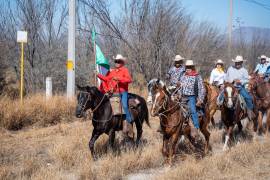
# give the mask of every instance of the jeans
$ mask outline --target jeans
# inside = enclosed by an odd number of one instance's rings
[[[126,119],[128,122],[129,123],[133,122],[132,121],[131,112],[130,114],[128,103],[128,92],[123,92],[119,94],[121,95],[121,101],[124,111],[126,115]]]
[[[239,91],[240,94],[244,99],[246,103],[247,109],[252,110],[254,108],[253,101],[252,97],[248,92],[243,86],[239,86],[237,87],[236,87]],[[224,90],[222,90],[219,95],[217,99],[217,105],[222,105],[224,100]]]
[[[188,102],[189,110],[191,114],[192,119],[194,127],[197,129],[199,129],[199,121],[197,112],[196,107],[196,97],[194,96],[188,96]]]

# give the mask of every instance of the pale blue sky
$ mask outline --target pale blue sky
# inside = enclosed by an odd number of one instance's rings
[[[217,24],[220,28],[224,28],[228,26],[230,0],[182,0],[182,4],[187,10],[187,11],[193,15],[195,19],[199,21],[204,20],[208,20]],[[260,6],[253,3],[242,0],[234,0],[233,3],[234,8],[233,13],[234,21],[238,16],[243,22],[243,26],[252,26],[270,28],[270,8],[267,10]],[[270,0],[253,0],[260,3],[270,5]]]
[[[229,12],[229,6],[230,0],[181,0],[183,5],[186,9],[188,13],[189,13],[194,17],[196,21],[202,21],[207,20],[214,23],[222,29],[226,28],[228,24]],[[233,9],[234,22],[235,25],[235,19],[239,17],[243,23],[242,26],[253,26],[257,27],[270,28],[270,0],[233,0],[234,10]],[[120,0],[111,0],[112,4],[112,10],[118,11],[120,9],[116,8],[119,7],[122,1]],[[255,1],[269,6],[269,10],[265,9],[262,7],[253,3],[246,1]]]

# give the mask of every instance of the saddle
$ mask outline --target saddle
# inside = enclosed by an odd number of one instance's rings
[[[119,94],[113,94],[110,98],[110,103],[113,111],[113,115],[124,115],[125,113],[121,102],[121,98]],[[129,108],[132,109],[136,109],[140,103],[138,99],[130,98],[132,97],[128,96],[128,100]]]
[[[110,98],[110,103],[112,108],[113,114],[114,115],[122,115],[124,112],[121,101],[121,98],[119,94],[113,94]]]

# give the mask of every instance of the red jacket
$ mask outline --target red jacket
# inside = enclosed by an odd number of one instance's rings
[[[111,69],[106,76],[102,75],[103,74],[98,74],[97,77],[103,81],[101,85],[103,87],[100,87],[102,91],[107,92],[111,90],[113,90],[114,93],[117,93],[128,92],[128,84],[132,82],[132,79],[127,68],[123,66],[122,67],[114,69]],[[117,81],[112,79],[115,78],[119,80]]]

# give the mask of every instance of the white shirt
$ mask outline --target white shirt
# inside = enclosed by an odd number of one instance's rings
[[[218,69],[216,68],[212,70],[210,77],[210,84],[213,84],[213,82],[217,82],[217,85],[220,85],[224,83],[226,74],[224,73],[226,72],[222,72],[218,71]]]

